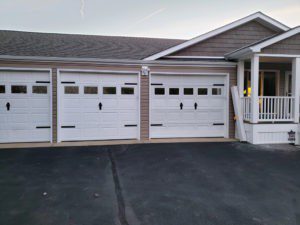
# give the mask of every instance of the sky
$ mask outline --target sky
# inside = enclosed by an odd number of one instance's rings
[[[290,27],[294,27],[300,25],[300,0],[251,0],[247,1],[235,0],[156,0],[43,0],[0,0],[0,29],[5,30],[14,30],[57,33],[70,33],[103,35],[124,36],[150,37],[183,39],[189,39],[209,31],[246,16],[255,12],[260,11],[276,19]]]

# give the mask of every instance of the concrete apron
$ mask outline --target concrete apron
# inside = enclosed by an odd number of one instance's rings
[[[222,138],[173,138],[171,139],[161,139],[139,140],[120,140],[98,141],[82,141],[72,142],[50,143],[47,142],[45,143],[10,143],[0,144],[0,149],[25,148],[29,148],[52,147],[61,147],[84,146],[94,146],[117,145],[125,145],[136,144],[159,143],[182,143],[205,142],[233,142],[237,141],[236,139]]]

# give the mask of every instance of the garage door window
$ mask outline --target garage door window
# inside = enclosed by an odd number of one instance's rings
[[[207,95],[208,93],[208,89],[206,88],[198,88],[198,95]]]
[[[132,87],[122,87],[121,90],[121,94],[124,95],[134,95],[134,88]]]
[[[79,94],[79,87],[77,86],[65,86],[64,89],[64,93],[67,94]]]
[[[193,88],[184,88],[184,95],[193,95]]]
[[[33,86],[32,89],[32,93],[37,94],[47,94],[47,86]]]
[[[108,95],[116,94],[116,87],[103,87],[103,94]]]
[[[179,88],[170,88],[169,91],[169,95],[179,95]]]
[[[5,86],[4,85],[0,85],[0,94],[3,93],[5,93]]]
[[[222,89],[220,88],[212,88],[212,95],[222,95]]]
[[[155,88],[155,95],[164,95],[165,93],[165,89],[163,88]]]
[[[23,85],[12,85],[11,88],[11,93],[16,94],[26,94],[27,92],[27,86]]]
[[[98,87],[85,86],[84,89],[84,94],[98,94]]]

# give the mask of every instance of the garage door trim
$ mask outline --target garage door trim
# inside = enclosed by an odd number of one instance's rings
[[[149,77],[149,127],[149,139],[153,138],[151,132],[151,125],[152,121],[151,116],[152,118],[151,111],[152,105],[151,90],[152,76],[157,76],[161,75],[166,76],[208,76],[224,76],[225,78],[225,83],[226,93],[225,98],[226,96],[226,102],[225,113],[226,123],[224,135],[225,138],[229,138],[229,121],[230,123],[229,115],[229,111],[230,103],[229,99],[230,93],[230,78],[229,80],[230,73],[225,73],[215,72],[217,73],[209,72],[208,73],[202,72],[201,73],[195,72],[162,72],[156,71],[158,72],[150,72]]]
[[[141,73],[137,71],[123,70],[104,70],[84,69],[71,69],[57,68],[57,142],[59,143],[62,141],[60,131],[61,131],[60,127],[62,126],[61,115],[60,109],[61,110],[60,104],[61,106],[61,101],[59,97],[61,93],[60,94],[60,89],[59,87],[61,78],[60,74],[64,72],[78,72],[87,73],[104,74],[102,75],[109,74],[116,74],[133,75],[137,75],[138,83],[137,82],[138,88],[138,116],[138,125],[137,123],[138,128],[138,132],[137,139],[140,140],[141,133],[140,129],[141,125],[140,111],[141,87]]]
[[[52,78],[52,68],[45,67],[45,68],[24,67],[0,67],[0,71],[14,71],[18,72],[22,71],[29,72],[31,71],[36,72],[48,72],[49,74],[49,78],[50,82],[49,86],[50,104],[49,109],[50,107],[49,117],[50,115],[50,135],[49,139],[50,143],[53,143],[53,92],[52,87],[53,89]]]

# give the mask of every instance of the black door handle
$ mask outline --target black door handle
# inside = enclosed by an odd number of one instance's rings
[[[198,104],[196,102],[194,105],[195,110],[197,110],[197,108]]]
[[[6,104],[7,111],[11,110],[10,109],[10,103],[8,101]]]
[[[99,106],[99,110],[102,110],[102,103],[100,101]]]
[[[180,103],[180,110],[184,109],[183,108],[183,103]]]

